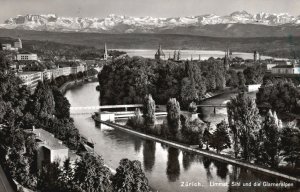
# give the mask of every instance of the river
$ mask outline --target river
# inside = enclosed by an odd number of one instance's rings
[[[195,191],[212,192],[243,191],[278,192],[284,190],[294,192],[299,191],[296,189],[277,188],[265,187],[253,187],[255,181],[262,184],[262,182],[278,182],[283,180],[260,173],[228,164],[224,162],[213,160],[204,156],[196,155],[174,148],[169,147],[158,142],[148,141],[121,131],[109,127],[104,125],[96,126],[92,118],[88,115],[73,115],[74,122],[80,133],[91,141],[95,142],[95,152],[103,157],[107,165],[115,169],[118,167],[119,161],[123,158],[140,161],[151,186],[155,191],[166,192],[191,192]],[[66,96],[72,107],[85,106],[93,106],[99,104],[99,93],[95,88],[99,84],[95,82],[80,86],[66,92]],[[243,187],[229,186],[225,183],[240,182],[241,185],[251,182],[252,187],[246,186]],[[182,186],[182,184],[188,184],[189,186]],[[215,186],[216,184],[223,186]]]

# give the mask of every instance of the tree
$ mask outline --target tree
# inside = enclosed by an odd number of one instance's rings
[[[284,160],[290,163],[291,163],[292,167],[295,168],[296,162],[300,160],[300,130],[298,126],[297,128],[294,124],[290,123],[290,124],[283,128],[281,136],[281,140],[280,144],[282,151],[282,155],[284,156]]]
[[[265,68],[264,70],[263,66],[259,65],[258,66],[248,67],[243,71],[243,72],[246,82],[247,85],[252,84],[260,84],[262,83],[265,72]]]
[[[82,191],[97,191],[102,192],[111,191],[112,188],[110,178],[112,174],[109,169],[105,165],[104,167],[104,162],[102,158],[98,156],[97,157],[87,153],[87,154],[83,155],[80,161],[77,161],[75,166],[74,181],[75,184],[78,189]]]
[[[134,115],[134,116],[129,118],[126,124],[131,127],[138,130],[143,130],[144,124],[144,120],[142,116],[141,115],[140,109],[136,109]]]
[[[43,83],[44,82],[39,82],[33,95],[32,96],[32,102],[29,103],[29,107],[31,112],[35,117],[40,118],[51,118],[55,113],[55,103],[54,99],[53,94],[49,85],[47,82]]]
[[[239,72],[237,73],[238,79],[238,85],[240,88],[244,88],[246,83],[246,80],[244,76],[243,72]]]
[[[277,117],[276,112],[272,113],[273,112],[269,111],[265,118],[261,131],[261,136],[262,150],[261,148],[262,158],[261,156],[263,163],[264,163],[274,168],[278,167],[280,151],[279,145],[280,143],[280,134],[281,122]]]
[[[61,169],[59,167],[59,162],[56,161],[56,162],[51,163],[44,166],[43,166],[38,178],[38,183],[37,187],[40,191],[45,192],[63,192],[63,186],[60,180],[62,173]]]
[[[70,118],[70,106],[71,106],[69,102],[65,96],[56,88],[53,88],[52,91],[53,91],[53,95],[55,104],[55,116],[60,119],[66,118]]]
[[[300,92],[296,86],[291,82],[284,80],[276,81],[275,79],[274,82],[270,81],[266,84],[265,84],[261,87],[256,95],[257,98],[256,101],[258,105],[268,104],[272,109],[278,112],[289,113],[299,113],[300,111],[300,107],[299,103],[300,99]]]
[[[143,108],[143,113],[145,121],[146,127],[149,129],[153,129],[153,126],[154,128],[156,122],[155,109],[155,101],[153,100],[151,95],[150,94],[145,96]]]
[[[181,91],[180,95],[183,106],[186,106],[191,102],[199,100],[199,98],[195,85],[194,81],[189,80],[188,78],[184,78],[181,83]]]
[[[119,164],[119,166],[116,170],[116,174],[112,177],[113,191],[116,192],[148,192],[150,191],[150,187],[149,187],[147,178],[145,176],[141,167],[141,163],[138,161],[131,161],[127,159],[122,159]]]
[[[72,190],[74,187],[74,182],[73,184],[74,176],[74,172],[72,166],[71,168],[71,163],[69,158],[65,160],[63,165],[62,172],[61,180],[64,185],[65,190],[68,191],[72,191]]]
[[[258,132],[260,129],[261,125],[260,121],[260,117],[258,109],[254,100],[247,96],[246,93],[240,92],[236,97],[231,99],[227,104],[228,118],[229,125],[232,133],[235,155],[236,159],[239,153],[240,145],[242,150],[242,157],[246,160],[250,161],[253,156],[253,152],[256,147],[257,149],[257,144],[255,141],[257,137]]]
[[[206,150],[209,150],[208,146],[211,138],[211,134],[212,135],[209,130],[210,130],[210,125],[207,125],[207,126],[204,131],[203,134],[203,144],[204,142],[206,146]]]
[[[180,115],[180,105],[178,101],[174,98],[170,98],[167,104],[167,118],[168,124],[170,131],[173,136],[176,136],[178,132],[179,132],[181,128]]]
[[[221,123],[217,124],[217,128],[215,132],[212,134],[210,142],[210,146],[215,149],[216,149],[217,153],[219,153],[223,150],[227,148],[230,148],[231,144],[230,139],[228,132],[229,127],[228,126],[224,120]]]

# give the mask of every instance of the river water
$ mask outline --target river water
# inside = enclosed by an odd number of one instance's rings
[[[269,192],[290,191],[295,192],[299,189],[276,188],[266,187],[254,187],[255,182],[263,184],[262,182],[279,182],[283,180],[268,175],[231,165],[224,162],[218,161],[199,155],[195,155],[175,148],[169,147],[160,143],[146,140],[138,137],[109,127],[104,125],[96,126],[92,118],[88,115],[73,115],[74,121],[80,133],[91,141],[95,143],[95,152],[103,157],[107,165],[115,170],[118,167],[119,161],[123,158],[140,161],[151,186],[155,191],[166,192],[189,192],[198,191],[207,192],[250,191]],[[99,93],[95,89],[98,83],[89,83],[75,88],[66,92],[66,96],[72,107],[87,106],[92,106],[99,105]],[[240,182],[241,185],[245,185],[250,182],[251,186],[238,187],[234,186],[226,186],[227,183],[236,184],[232,182]],[[217,184],[223,186],[214,186]]]

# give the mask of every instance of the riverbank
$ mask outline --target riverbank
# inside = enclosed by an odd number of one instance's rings
[[[96,81],[95,79],[92,79],[92,81],[87,81],[84,79],[79,79],[81,80],[69,81],[65,83],[61,86],[59,87],[59,91],[60,90],[62,94],[64,94],[69,90],[74,88],[78,86],[85,85],[83,84],[88,83]]]
[[[248,168],[255,171],[263,172],[263,173],[290,180],[296,182],[300,183],[300,178],[290,176],[268,168],[256,165],[229,157],[224,155],[217,154],[213,152],[204,150],[191,148],[191,147],[186,145],[160,138],[156,136],[154,136],[142,133],[131,129],[125,126],[120,125],[115,123],[107,122],[102,121],[98,119],[97,121],[110,127],[115,128],[140,137],[150,140],[162,143],[177,148],[187,151],[202,155],[218,160],[243,167]]]

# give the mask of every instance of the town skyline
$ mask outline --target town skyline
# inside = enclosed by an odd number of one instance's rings
[[[242,11],[244,10],[252,14],[261,12],[274,13],[287,13],[296,16],[300,15],[300,11],[296,8],[300,7],[300,2],[296,0],[289,0],[289,2],[282,0],[268,0],[264,1],[254,0],[250,2],[243,0],[232,0],[224,2],[218,2],[218,0],[207,1],[201,0],[189,0],[183,4],[180,0],[175,0],[171,1],[167,0],[163,1],[155,0],[131,0],[130,2],[118,0],[106,1],[101,1],[91,0],[87,2],[84,2],[80,0],[73,0],[75,1],[66,0],[62,2],[57,0],[49,1],[48,0],[42,1],[30,0],[25,2],[14,0],[0,0],[2,10],[0,14],[0,23],[3,23],[7,19],[16,15],[37,14],[56,14],[60,16],[73,17],[96,17],[103,18],[111,14],[122,15],[137,17],[147,16],[156,17],[170,17],[193,16],[208,14],[226,15],[236,11]]]

